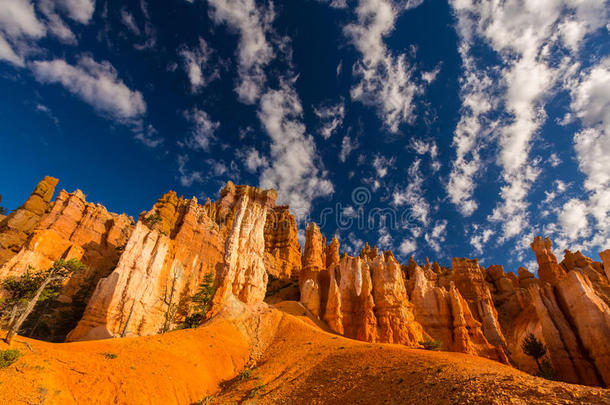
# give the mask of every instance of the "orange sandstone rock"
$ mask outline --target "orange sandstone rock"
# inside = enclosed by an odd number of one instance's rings
[[[38,225],[42,216],[48,211],[50,204],[58,179],[47,176],[39,182],[30,196],[23,205],[0,221],[0,265],[6,262],[20,250],[23,244],[32,232]]]
[[[556,283],[565,277],[565,270],[557,264],[557,260],[552,250],[552,242],[549,238],[543,239],[538,235],[530,246],[536,255],[536,258],[539,265],[538,276],[541,282],[547,282],[552,285],[558,284]]]

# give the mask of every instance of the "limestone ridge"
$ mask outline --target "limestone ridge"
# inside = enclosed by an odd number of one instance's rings
[[[268,282],[280,282],[280,286],[295,286],[293,299],[298,300],[325,328],[336,333],[363,341],[396,343],[418,348],[427,339],[441,342],[443,350],[467,353],[507,363],[529,372],[536,372],[536,362],[521,351],[521,341],[531,332],[548,347],[548,358],[560,379],[569,382],[608,386],[610,382],[610,249],[600,253],[601,263],[575,252],[565,251],[564,260],[558,264],[550,239],[535,238],[531,246],[539,264],[538,277],[523,267],[515,274],[498,265],[483,268],[476,259],[454,258],[449,268],[435,262],[419,265],[412,259],[401,265],[390,251],[382,252],[366,244],[359,255],[339,254],[341,244],[335,235],[328,243],[315,223],[306,226],[304,252],[297,239],[297,224],[287,205],[276,205],[276,191],[227,183],[217,200],[200,204],[196,198],[186,199],[171,191],[162,196],[150,210],[142,212],[136,224],[130,217],[109,212],[101,205],[87,202],[82,192],[60,192],[55,201],[51,201],[58,180],[48,177],[39,184],[25,204],[0,222],[0,280],[22,274],[30,266],[42,270],[59,258],[78,258],[90,267],[86,273],[68,280],[58,300],[63,303],[36,337],[53,340],[82,340],[159,334],[177,327],[191,312],[190,299],[208,272],[215,276],[216,291],[208,318],[218,319],[228,314],[238,320],[250,311],[264,311]],[[85,300],[85,313],[74,311],[75,300]],[[79,318],[64,323],[64,312]],[[282,297],[292,294],[288,288]]]

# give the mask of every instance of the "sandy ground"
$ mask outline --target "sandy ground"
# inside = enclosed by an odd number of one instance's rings
[[[24,355],[19,361],[0,372],[0,404],[235,404],[581,404],[610,404],[610,390],[552,382],[525,374],[515,369],[486,359],[457,353],[425,351],[387,344],[371,344],[343,338],[321,330],[322,323],[313,321],[305,309],[294,301],[275,304],[282,312],[280,324],[271,336],[270,345],[256,362],[251,361],[243,327],[239,322],[222,320],[195,330],[177,331],[158,336],[63,344],[53,344],[17,338],[30,343],[35,352],[31,352],[23,343],[13,343]],[[116,354],[114,359],[105,354]],[[2,342],[0,350],[7,348]]]

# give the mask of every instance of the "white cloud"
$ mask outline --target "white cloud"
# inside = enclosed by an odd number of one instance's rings
[[[435,224],[431,231],[426,233],[424,238],[430,247],[437,253],[441,253],[442,249],[442,245],[441,244],[445,242],[446,233],[446,229],[448,222],[447,220],[438,220]]]
[[[382,251],[391,250],[393,245],[393,240],[385,224],[380,224],[378,235],[378,239],[376,244],[378,248]]]
[[[124,25],[135,35],[137,36],[141,35],[141,32],[132,14],[128,12],[124,7],[122,10],[121,8],[121,20]]]
[[[585,237],[589,234],[590,230],[588,226],[587,215],[587,207],[585,203],[576,199],[570,199],[563,207],[561,215],[559,216],[559,220],[564,233],[572,240],[574,240],[580,237]]]
[[[96,62],[91,57],[85,56],[79,59],[77,65],[71,65],[61,58],[48,61],[36,61],[31,64],[32,71],[37,80],[44,83],[59,83],[72,93],[76,95],[89,104],[97,111],[121,123],[132,123],[141,118],[146,111],[146,105],[140,92],[130,90],[119,77],[117,71],[110,63],[105,61],[100,63]]]
[[[527,195],[540,172],[538,159],[531,159],[529,155],[535,135],[546,119],[544,106],[569,62],[556,67],[551,62],[554,51],[563,56],[566,49],[576,50],[587,33],[599,28],[607,11],[602,0],[593,0],[584,4],[565,4],[559,0],[544,1],[520,0],[477,2],[466,0],[453,0],[452,4],[457,16],[457,27],[461,39],[460,50],[465,73],[462,83],[463,112],[454,136],[454,143],[457,153],[448,185],[449,196],[464,215],[469,215],[478,207],[472,196],[475,188],[474,179],[481,171],[480,150],[492,141],[497,141],[499,148],[497,163],[502,170],[501,200],[487,219],[502,226],[501,241],[521,234],[529,225],[529,217]],[[481,66],[480,61],[473,58],[469,49],[479,39],[487,42],[499,57],[501,63],[495,66]],[[484,126],[490,112],[500,112],[500,119]],[[569,35],[561,34],[562,27],[567,27],[566,23],[573,24]],[[500,99],[503,110],[496,110],[497,106],[490,102],[495,98]],[[487,128],[493,128],[493,137],[485,137]]]
[[[6,40],[0,32],[0,60],[4,60],[9,62],[17,66],[22,67],[24,66],[24,61],[21,56],[16,54],[12,47]]]
[[[0,29],[8,36],[12,38],[26,37],[38,39],[46,35],[46,29],[43,23],[37,18],[30,0],[3,0],[0,4]]]
[[[330,195],[333,191],[333,185],[326,177],[326,173],[319,169],[320,165],[313,138],[305,133],[305,127],[302,121],[302,106],[291,82],[283,80],[279,90],[269,90],[262,96],[258,115],[261,122],[272,142],[271,147],[272,164],[261,173],[260,183],[263,188],[275,188],[278,192],[278,200],[283,203],[288,203],[300,220],[309,212],[312,200],[317,197]]]
[[[244,161],[246,168],[249,172],[253,173],[257,172],[261,168],[265,168],[269,166],[268,160],[258,152],[258,150],[251,148],[245,152],[245,161]]]
[[[188,171],[186,168],[186,164],[189,160],[187,155],[178,155],[178,168],[180,175],[180,182],[182,186],[187,187],[191,187],[195,183],[203,183],[203,177],[202,172],[196,171]]]
[[[347,0],[318,0],[320,3],[324,3],[329,5],[331,8],[342,9],[343,9],[348,7]]]
[[[294,87],[295,78],[290,71],[278,76],[279,86],[274,89],[268,88],[264,69],[276,55],[266,36],[274,35],[271,25],[275,17],[273,3],[269,3],[268,7],[256,4],[253,0],[210,0],[210,16],[217,24],[224,23],[239,34],[238,49],[238,66],[239,82],[235,90],[241,102],[249,104],[259,103],[257,116],[271,140],[270,151],[270,164],[260,174],[260,186],[264,188],[275,188],[278,193],[278,202],[289,204],[298,220],[303,220],[309,212],[312,200],[317,197],[330,195],[333,191],[333,186],[323,169],[312,137],[306,133],[306,128],[302,121],[302,105]],[[288,40],[282,39],[276,42],[281,55],[286,55],[288,67],[292,66],[290,44]]]
[[[219,68],[210,64],[210,58],[213,52],[204,39],[200,37],[199,40],[199,46],[193,49],[184,48],[179,51],[180,55],[183,59],[184,64],[183,67],[188,76],[191,86],[192,91],[195,92],[205,86],[212,81],[220,77]]]
[[[351,152],[358,148],[358,144],[357,140],[353,139],[348,135],[345,135],[342,140],[341,149],[339,154],[339,158],[341,162],[345,162],[347,158]]]
[[[357,211],[351,206],[347,206],[343,208],[341,212],[341,215],[346,218],[356,218],[358,215]]]
[[[571,106],[574,115],[580,119],[584,128],[574,135],[574,146],[580,170],[585,174],[584,188],[588,194],[588,200],[572,199],[565,204],[558,216],[564,236],[571,242],[581,238],[587,238],[593,235],[591,239],[582,241],[584,246],[593,246],[604,247],[610,238],[610,166],[606,163],[610,154],[610,56],[570,81],[572,99]],[[589,215],[594,219],[593,225],[589,227]],[[595,232],[591,233],[594,225]]]
[[[424,179],[420,171],[421,159],[415,159],[408,170],[408,174],[409,182],[406,188],[402,191],[398,186],[394,191],[392,195],[392,204],[398,207],[406,206],[411,210],[410,217],[426,225],[429,223],[430,205],[424,197],[423,195],[424,191],[423,186]]]
[[[151,20],[148,3],[146,0],[140,0],[140,9],[144,18],[143,31],[139,30],[141,34],[136,34],[143,38],[145,42],[134,44],[134,48],[141,51],[155,48],[157,41],[157,36],[156,29]]]
[[[85,24],[89,22],[93,15],[95,8],[95,0],[56,0],[57,7],[61,9],[67,13],[70,18],[81,23]]]
[[[273,47],[267,41],[267,33],[271,28],[271,23],[275,16],[272,5],[268,9],[263,6],[257,6],[254,0],[210,0],[210,15],[216,24],[224,23],[239,34],[238,55],[238,72],[240,81],[235,90],[242,102],[249,104],[255,104],[262,94],[266,81],[264,68],[274,57]]]
[[[314,108],[314,112],[320,121],[321,126],[320,133],[324,139],[329,139],[331,135],[335,132],[338,127],[342,125],[345,114],[345,109],[343,101],[341,101],[335,104],[330,104],[326,103]]]
[[[69,27],[60,16],[56,10],[57,4],[54,0],[39,0],[37,3],[38,10],[45,16],[47,29],[53,35],[60,39],[62,42],[74,45],[77,43],[76,37]]]
[[[561,165],[561,160],[556,153],[552,153],[547,160],[551,167],[555,168],[555,167],[559,166],[560,163]]]
[[[356,236],[354,232],[350,232],[347,237],[347,241],[341,240],[342,248],[354,255],[358,253],[358,252],[364,245],[364,241]]]
[[[141,142],[147,147],[154,148],[158,146],[163,142],[163,138],[158,136],[158,132],[153,126],[149,124],[146,128],[135,129],[135,138]]]
[[[394,165],[395,161],[395,157],[389,158],[380,155],[376,155],[374,159],[372,164],[378,178],[384,178],[388,173],[389,168]]]
[[[360,0],[356,9],[357,23],[344,26],[344,33],[352,42],[362,56],[361,60],[357,61],[353,67],[354,74],[359,78],[359,82],[351,89],[351,97],[365,104],[376,107],[378,114],[389,131],[396,133],[400,124],[405,122],[410,123],[415,119],[413,98],[424,89],[412,79],[413,67],[407,62],[406,54],[392,55],[384,43],[384,39],[393,31],[395,22],[399,13],[408,7],[414,6],[414,2],[408,2],[402,7],[387,0]]]
[[[484,229],[481,233],[475,234],[470,238],[470,243],[474,248],[476,254],[483,254],[483,247],[487,244],[490,239],[495,233],[492,229]]]
[[[185,141],[185,145],[193,149],[198,149],[208,151],[210,144],[215,138],[215,132],[220,127],[220,123],[212,120],[207,112],[196,108],[195,108],[184,113],[185,118],[190,121],[193,127],[189,138]]]
[[[408,239],[404,239],[399,246],[399,252],[401,256],[405,257],[412,254],[416,251],[417,247],[417,244],[415,240]]]
[[[430,165],[433,171],[437,172],[442,166],[438,156],[438,148],[436,143],[433,139],[426,141],[414,138],[412,138],[409,146],[419,155],[429,154],[431,160]]]

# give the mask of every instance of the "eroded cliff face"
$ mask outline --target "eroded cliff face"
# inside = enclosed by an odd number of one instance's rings
[[[539,264],[538,277],[523,267],[514,274],[497,265],[483,268],[476,259],[454,258],[449,268],[427,260],[421,267],[412,258],[407,265],[401,265],[391,252],[381,252],[367,244],[357,256],[341,255],[336,235],[328,243],[315,223],[306,226],[304,253],[297,239],[297,225],[287,206],[275,206],[276,192],[227,183],[218,200],[199,204],[196,198],[185,199],[170,191],[159,199],[150,210],[142,213],[136,226],[128,216],[109,213],[103,206],[87,202],[80,190],[70,194],[62,190],[54,202],[50,202],[57,179],[45,178],[24,205],[0,222],[0,278],[21,274],[30,266],[44,270],[59,258],[78,258],[88,265],[88,271],[68,280],[58,301],[62,304],[38,329],[39,338],[61,339],[76,320],[64,321],[61,310],[73,318],[75,301],[87,306],[83,316],[68,337],[69,341],[162,333],[177,326],[191,312],[191,298],[208,272],[214,275],[216,291],[208,318],[224,313],[238,314],[263,308],[268,286],[277,281],[282,286],[293,285],[303,305],[330,330],[347,337],[372,342],[387,342],[419,347],[426,338],[440,341],[444,350],[467,353],[509,363],[534,374],[537,364],[521,350],[521,342],[531,332],[548,347],[548,358],[560,380],[593,385],[610,385],[610,249],[600,253],[601,263],[576,252],[565,251],[563,262],[558,263],[549,239],[536,238],[531,245]]]
[[[74,258],[78,259],[87,266],[85,271],[74,275],[65,282],[52,313],[35,321],[28,333],[34,337],[45,337],[51,340],[63,340],[68,332],[75,326],[98,281],[109,274],[115,267],[133,228],[133,220],[124,214],[120,215],[108,212],[102,205],[87,202],[83,193],[78,190],[72,193],[62,190],[52,204],[48,204],[51,210],[41,215],[36,226],[29,234],[20,250],[0,267],[0,281],[10,277],[19,277],[30,268],[37,270],[47,270],[57,260],[61,258],[68,260]],[[23,209],[30,209],[31,204],[26,202]],[[47,196],[53,193],[47,189]],[[41,201],[35,191],[35,198]],[[11,230],[0,235],[10,234]]]
[[[210,315],[218,313],[226,301],[234,298],[249,306],[264,300],[266,290],[268,271],[281,277],[288,277],[301,267],[293,259],[296,240],[296,224],[293,217],[287,214],[271,215],[272,223],[267,223],[268,214],[276,211],[274,190],[264,191],[250,186],[237,186],[229,182],[221,192],[219,200],[200,205],[195,198],[188,200],[178,198],[174,192],[167,193],[147,212],[143,213],[114,271],[99,283],[78,326],[68,336],[68,340],[82,340],[135,335],[149,335],[172,329],[188,315],[190,300],[207,273],[214,274],[217,286]]]

